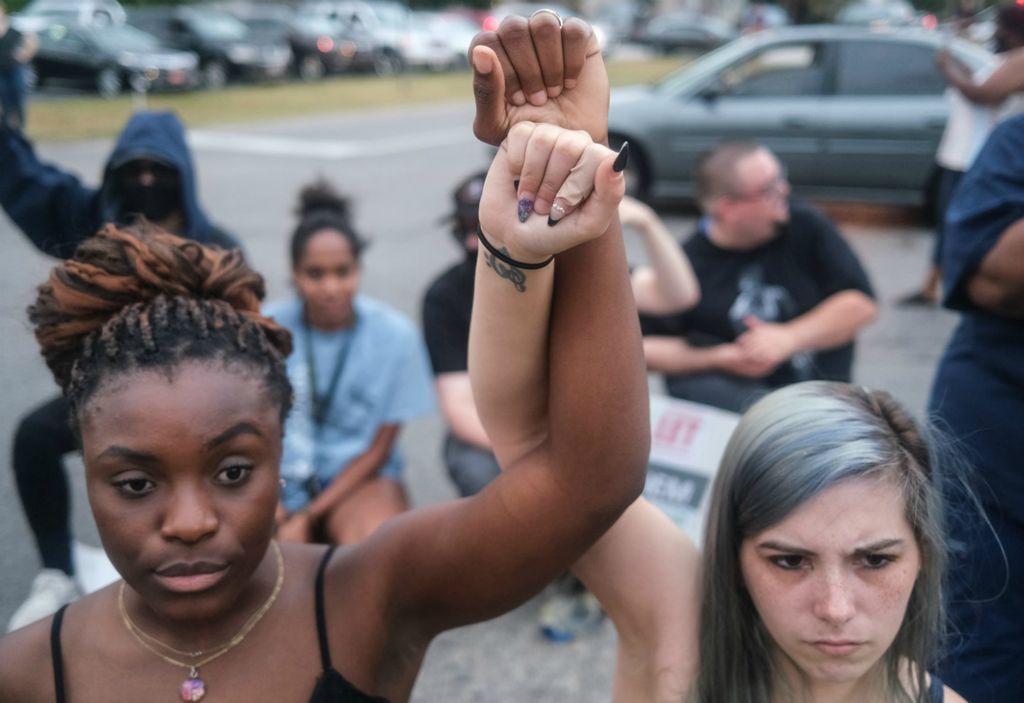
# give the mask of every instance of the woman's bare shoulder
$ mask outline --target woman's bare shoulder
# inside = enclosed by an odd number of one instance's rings
[[[0,639],[0,700],[30,703],[37,701],[51,703],[55,698],[50,640],[50,632],[53,618],[51,616],[20,629]]]

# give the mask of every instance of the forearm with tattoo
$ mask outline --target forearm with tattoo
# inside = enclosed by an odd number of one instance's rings
[[[526,273],[518,268],[513,266],[508,265],[498,260],[495,255],[488,251],[484,251],[485,263],[500,277],[510,281],[517,291],[522,292],[526,292]],[[506,248],[502,248],[501,252],[508,256],[510,255]]]

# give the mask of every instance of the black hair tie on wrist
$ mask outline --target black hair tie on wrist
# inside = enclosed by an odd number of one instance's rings
[[[478,238],[485,248],[494,256],[501,261],[510,266],[527,270],[535,270],[543,268],[550,264],[555,259],[554,255],[550,256],[547,260],[537,263],[528,263],[517,261],[495,247],[488,241],[483,232],[482,228],[478,223],[477,228]]]

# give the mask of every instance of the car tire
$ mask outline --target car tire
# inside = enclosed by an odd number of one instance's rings
[[[202,67],[202,76],[204,88],[217,90],[226,86],[228,78],[228,73],[226,65],[222,61],[216,60],[210,60]]]
[[[303,81],[309,82],[321,79],[324,75],[325,69],[323,62],[319,56],[309,55],[301,58],[298,63],[297,70],[298,77]]]
[[[108,67],[101,70],[96,77],[96,85],[97,91],[102,98],[108,99],[112,99],[120,95],[123,89],[124,85],[123,79],[118,69],[112,67]]]
[[[375,55],[373,67],[374,73],[379,76],[385,76],[394,75],[400,73],[404,70],[404,64],[401,58],[394,51],[388,50],[381,50]]]
[[[648,194],[649,184],[646,164],[644,155],[634,142],[630,144],[630,151],[625,171],[626,185],[626,195],[642,200],[646,198]],[[620,135],[609,135],[609,144],[610,148],[617,151],[627,139]]]

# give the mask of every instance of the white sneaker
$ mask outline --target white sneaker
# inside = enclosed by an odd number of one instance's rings
[[[79,590],[73,579],[59,569],[43,569],[33,580],[29,596],[14,613],[8,625],[7,632],[12,632],[54,613],[63,605],[79,598]]]

